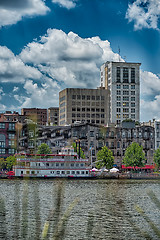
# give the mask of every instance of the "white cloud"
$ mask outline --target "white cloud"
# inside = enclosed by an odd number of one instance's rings
[[[0,27],[7,25],[11,25],[16,23],[21,20],[22,20],[23,17],[32,17],[36,15],[45,15],[48,10],[49,12],[49,9],[45,4],[44,0],[24,0],[26,1],[20,0],[1,0],[0,3]]]
[[[21,108],[30,107],[37,107],[41,108],[43,107],[47,108],[51,106],[58,106],[57,101],[58,96],[60,89],[60,88],[56,82],[51,79],[47,78],[45,79],[45,83],[38,86],[38,84],[30,80],[26,81],[24,88],[26,90],[27,96],[21,96],[18,100],[22,103]]]
[[[146,28],[159,29],[158,24],[158,23],[160,16],[160,1],[158,0],[137,0],[131,4],[129,4],[128,9],[126,15],[126,17],[129,21],[130,22],[134,21],[134,26],[135,30]]]
[[[141,94],[145,96],[145,95],[150,96],[155,96],[160,93],[160,79],[157,75],[152,73],[153,72],[141,71]]]
[[[69,9],[74,8],[76,5],[76,1],[74,0],[52,0],[52,2],[58,4],[62,7]]]
[[[40,79],[42,75],[36,68],[29,66],[25,65],[23,62],[19,57],[14,55],[11,50],[10,50],[6,47],[0,46],[0,82],[13,82],[22,83],[26,80],[24,79],[36,79],[36,80]]]
[[[46,35],[41,37],[40,42],[33,42],[28,44],[25,49],[21,52],[20,57],[24,62],[33,64],[38,67],[40,71],[45,73],[49,75],[52,79],[56,79],[63,87],[91,87],[96,88],[99,84],[99,68],[101,64],[108,60],[119,61],[119,55],[113,52],[108,41],[102,41],[99,37],[87,38],[83,39],[76,34],[72,32],[70,32],[67,34],[60,30],[54,29],[49,29]]]

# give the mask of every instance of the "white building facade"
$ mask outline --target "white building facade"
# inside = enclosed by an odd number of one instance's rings
[[[100,70],[101,74],[101,87],[104,87],[110,91],[110,111],[109,109],[110,115],[110,121],[111,123],[120,124],[123,120],[127,119],[131,119],[135,121],[139,121],[140,119],[140,73],[139,69],[141,64],[139,63],[116,62],[106,62],[106,63],[102,65]]]

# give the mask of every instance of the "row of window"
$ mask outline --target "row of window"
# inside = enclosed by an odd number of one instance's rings
[[[15,149],[11,148],[13,149],[8,149],[8,154],[15,154]],[[0,148],[0,154],[6,154],[6,149],[2,148]]]
[[[129,113],[129,108],[124,108],[122,109],[124,113],[127,112]],[[131,113],[135,113],[135,109],[133,108],[131,108]],[[121,108],[117,108],[117,113],[120,112],[121,112]]]
[[[123,102],[122,105],[124,107],[129,107],[129,102]],[[135,103],[133,102],[131,102],[130,106],[133,107],[135,107]],[[121,107],[121,102],[117,102],[117,107]]]
[[[85,106],[83,107],[88,106],[88,107],[93,106],[98,106],[96,107],[101,106],[103,107],[105,105],[104,101],[100,102],[100,101],[95,102],[91,101],[90,103],[90,101],[86,102],[78,102],[72,101],[72,106]]]
[[[129,89],[129,85],[122,85],[118,84],[117,87],[117,89],[121,89],[121,85],[123,89]],[[135,85],[130,85],[131,90],[132,89],[135,89]]]
[[[85,170],[81,171],[70,171],[66,170],[68,171],[61,170],[63,171],[58,170],[56,171],[50,171],[49,175],[50,174],[67,174],[68,175],[73,174],[80,175],[89,174],[89,171],[83,171]],[[26,173],[27,175],[32,174],[39,174],[39,171],[26,171]],[[24,174],[24,171],[21,171],[21,174]]]
[[[9,123],[9,128],[7,129],[11,130],[15,130],[15,123]],[[0,123],[0,129],[5,129],[5,123]]]
[[[128,98],[130,97],[126,96],[123,96],[123,101],[130,101],[128,100],[133,101],[135,101],[135,97]],[[121,101],[121,96],[117,96],[117,101]]]
[[[84,167],[84,163],[63,163],[65,162],[60,163],[56,162],[57,163],[45,163],[46,167],[64,167],[65,166],[74,168],[72,167]],[[36,166],[44,166],[43,163],[36,163]]]
[[[84,120],[84,119],[72,119],[72,123],[75,123],[76,121],[81,121],[83,124],[84,122],[91,123],[95,124],[96,123],[96,124],[104,124],[104,120],[102,120],[100,121],[100,120],[94,120],[94,119],[91,119],[91,120],[87,119],[87,120]],[[63,124],[62,122],[61,124]],[[64,123],[65,123],[65,120]],[[63,121],[62,121],[63,122]]]
[[[79,111],[86,112],[84,111],[91,112],[89,111],[94,112],[104,112],[104,108],[99,109],[101,108],[82,108],[76,107],[78,108],[72,108],[72,111]]]
[[[130,114],[132,115],[126,114],[120,115],[122,114],[117,114],[117,116],[115,117],[120,118],[123,116],[123,119],[127,119],[132,118],[130,119],[135,119],[135,114]]]
[[[135,91],[130,91],[132,92],[126,91],[128,90],[123,90],[123,95],[129,95],[130,92],[131,94],[131,95],[135,95]],[[122,94],[121,90],[117,90],[117,95],[121,95]]]
[[[99,101],[100,100],[104,100],[105,99],[104,96],[97,96],[91,95],[93,96],[87,95],[88,96],[84,95],[72,95],[72,99],[74,99],[81,100],[79,99],[86,100],[84,99],[89,100],[95,100]]]
[[[125,67],[122,68],[123,72],[122,73],[123,73],[122,77],[123,81],[123,83],[128,83],[129,81],[129,68]],[[131,68],[130,75],[131,83],[135,83],[135,68]],[[116,78],[117,76],[117,82],[121,82],[121,69],[120,67],[117,67],[117,71],[116,76],[117,74]]]
[[[96,118],[94,117],[99,118],[104,118],[105,115],[103,114],[92,114],[86,113],[88,114],[82,113],[84,114],[77,113],[79,114],[72,113],[72,117],[77,117],[75,116],[85,118],[85,117],[90,118],[91,117],[92,118]]]

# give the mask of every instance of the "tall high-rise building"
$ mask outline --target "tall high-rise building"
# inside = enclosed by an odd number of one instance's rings
[[[103,88],[93,89],[68,88],[63,90],[59,93],[59,125],[64,126],[62,125],[70,124],[74,123],[78,121],[79,122],[95,123],[99,125],[107,125],[109,121],[109,92],[108,90]]]
[[[100,70],[101,74],[101,87],[105,87],[104,88],[109,90],[110,94],[110,105],[109,103],[110,111],[110,122],[120,124],[123,120],[127,119],[131,119],[135,121],[139,121],[140,119],[140,74],[139,69],[141,64],[139,63],[116,62],[107,62],[102,65]]]

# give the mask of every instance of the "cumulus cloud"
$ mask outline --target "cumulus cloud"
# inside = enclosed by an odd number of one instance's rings
[[[91,87],[96,88],[99,84],[99,68],[101,64],[105,61],[110,60],[115,61],[119,61],[119,55],[113,52],[108,41],[102,41],[99,37],[87,38],[83,39],[76,34],[72,32],[70,32],[67,34],[60,30],[54,29],[49,29],[46,35],[41,37],[40,41],[35,41],[27,45],[25,49],[21,52],[20,56],[22,60],[26,63],[30,64],[34,64],[42,72],[49,75],[52,79],[56,79],[64,87]]]
[[[26,81],[26,82],[24,85],[24,89],[26,90],[27,96],[21,96],[20,100],[18,100],[22,102],[21,108],[30,107],[38,107],[40,108],[45,107],[47,108],[51,106],[58,106],[57,103],[57,99],[60,88],[56,82],[51,79],[47,78],[45,79],[45,83],[39,85],[30,80]]]
[[[159,29],[158,24],[158,23],[160,16],[160,1],[158,0],[137,0],[130,4],[129,4],[126,15],[126,17],[129,21],[130,22],[134,21],[134,26],[135,30],[146,28]]]
[[[17,92],[19,89],[19,87],[14,86],[13,91],[13,92]]]
[[[12,82],[22,83],[26,80],[24,79],[35,79],[37,80],[41,78],[41,74],[36,68],[29,66],[28,66],[25,64],[23,62],[19,57],[14,55],[13,52],[6,47],[0,46],[0,82]]]
[[[149,120],[154,118],[156,119],[160,119],[159,107],[160,105],[160,79],[158,75],[151,73],[153,72],[141,71],[141,120],[144,121]]]
[[[24,0],[26,1],[20,0],[1,0],[0,3],[0,27],[7,25],[11,25],[16,23],[21,20],[22,20],[23,17],[32,17],[38,15],[45,15],[48,10],[49,12],[49,9],[45,4],[44,0]]]
[[[52,0],[52,2],[58,4],[62,7],[64,7],[68,9],[74,8],[76,5],[76,1],[74,0]]]

